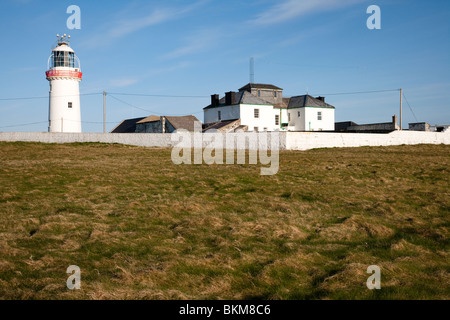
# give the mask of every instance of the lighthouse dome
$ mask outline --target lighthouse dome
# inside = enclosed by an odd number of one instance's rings
[[[68,45],[64,43],[62,44],[60,44],[51,51],[54,52],[59,51],[66,52],[74,52],[74,50]]]

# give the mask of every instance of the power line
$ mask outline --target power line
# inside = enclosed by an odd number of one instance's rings
[[[34,97],[24,97],[6,98],[0,98],[0,101],[7,101],[24,100],[43,99],[47,99],[50,97],[48,96],[36,96]],[[52,96],[56,98],[61,97],[83,96],[95,95],[99,95],[103,93],[86,93],[84,94],[70,95]]]
[[[144,109],[133,105],[114,96],[110,93],[108,93],[108,96],[120,102],[133,108],[139,109],[143,111],[154,113],[162,115],[161,113],[156,112]]]
[[[403,96],[410,110],[416,121],[417,122],[419,122],[409,103],[404,93],[403,92]]]
[[[146,112],[153,113],[159,115],[171,115],[175,116],[180,115],[186,115],[184,114],[165,114],[150,110],[139,107],[138,107],[127,102],[114,96],[110,93],[108,93],[108,96],[120,102],[133,108],[135,108]],[[196,114],[204,112],[202,111],[199,111],[191,114]]]
[[[166,95],[148,94],[130,93],[121,93],[107,92],[107,94],[121,95],[130,96],[136,96],[153,97],[157,97],[176,98],[209,98],[209,96],[198,96],[180,95]]]
[[[92,121],[87,121],[79,120],[81,121],[68,119],[62,119],[65,121],[75,122],[80,123],[97,124],[103,124],[103,120],[102,122],[96,121],[98,122]],[[105,122],[109,124],[114,123],[118,123],[116,122]]]
[[[387,90],[383,90],[367,91],[352,92],[336,93],[328,93],[314,94],[314,95],[318,96],[322,96],[339,95],[345,95],[364,94],[376,93],[391,92],[395,92],[401,90],[399,89],[391,89]]]
[[[307,67],[308,68],[331,68],[346,69],[350,69],[365,70],[368,68],[365,66],[347,66],[339,65],[341,66],[335,65],[321,65],[303,64],[304,65],[298,64],[286,63],[263,60],[266,64],[282,65],[287,66],[303,68]]]
[[[28,123],[24,124],[12,125],[4,126],[0,127],[0,129],[3,128],[18,127],[32,125],[46,123],[48,123],[48,121],[42,121],[40,122]]]

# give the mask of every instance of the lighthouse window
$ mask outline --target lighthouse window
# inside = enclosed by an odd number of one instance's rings
[[[64,67],[69,67],[69,52],[64,52]]]
[[[53,66],[56,67],[62,67],[64,62],[64,52],[59,51],[55,51],[53,54]]]
[[[68,108],[72,108],[72,102],[68,102]]]
[[[75,66],[75,56],[73,52],[55,51],[53,54],[53,67],[69,67],[74,68]]]
[[[73,52],[69,52],[69,67],[74,68],[75,66],[74,58],[74,54]]]

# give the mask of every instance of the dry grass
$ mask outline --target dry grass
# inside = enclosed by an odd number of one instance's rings
[[[0,143],[0,297],[6,299],[449,299],[449,217],[450,201],[449,174],[450,146],[436,145],[314,150],[303,152],[281,152],[280,171],[276,176],[259,176],[260,165],[172,165],[170,150],[99,144],[52,145],[33,143]],[[380,265],[382,273],[382,290],[370,291],[365,287],[367,266]],[[66,268],[73,264],[80,266],[82,273],[82,290],[71,291],[66,288]]]

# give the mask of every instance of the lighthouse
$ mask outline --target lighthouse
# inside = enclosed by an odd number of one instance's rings
[[[81,132],[81,115],[80,104],[79,83],[82,79],[81,69],[79,60],[74,51],[70,46],[70,36],[65,34],[61,36],[57,35],[58,39],[56,47],[52,51],[51,55],[48,60],[48,71],[46,71],[46,77],[50,84],[49,95],[49,119],[48,132]]]

